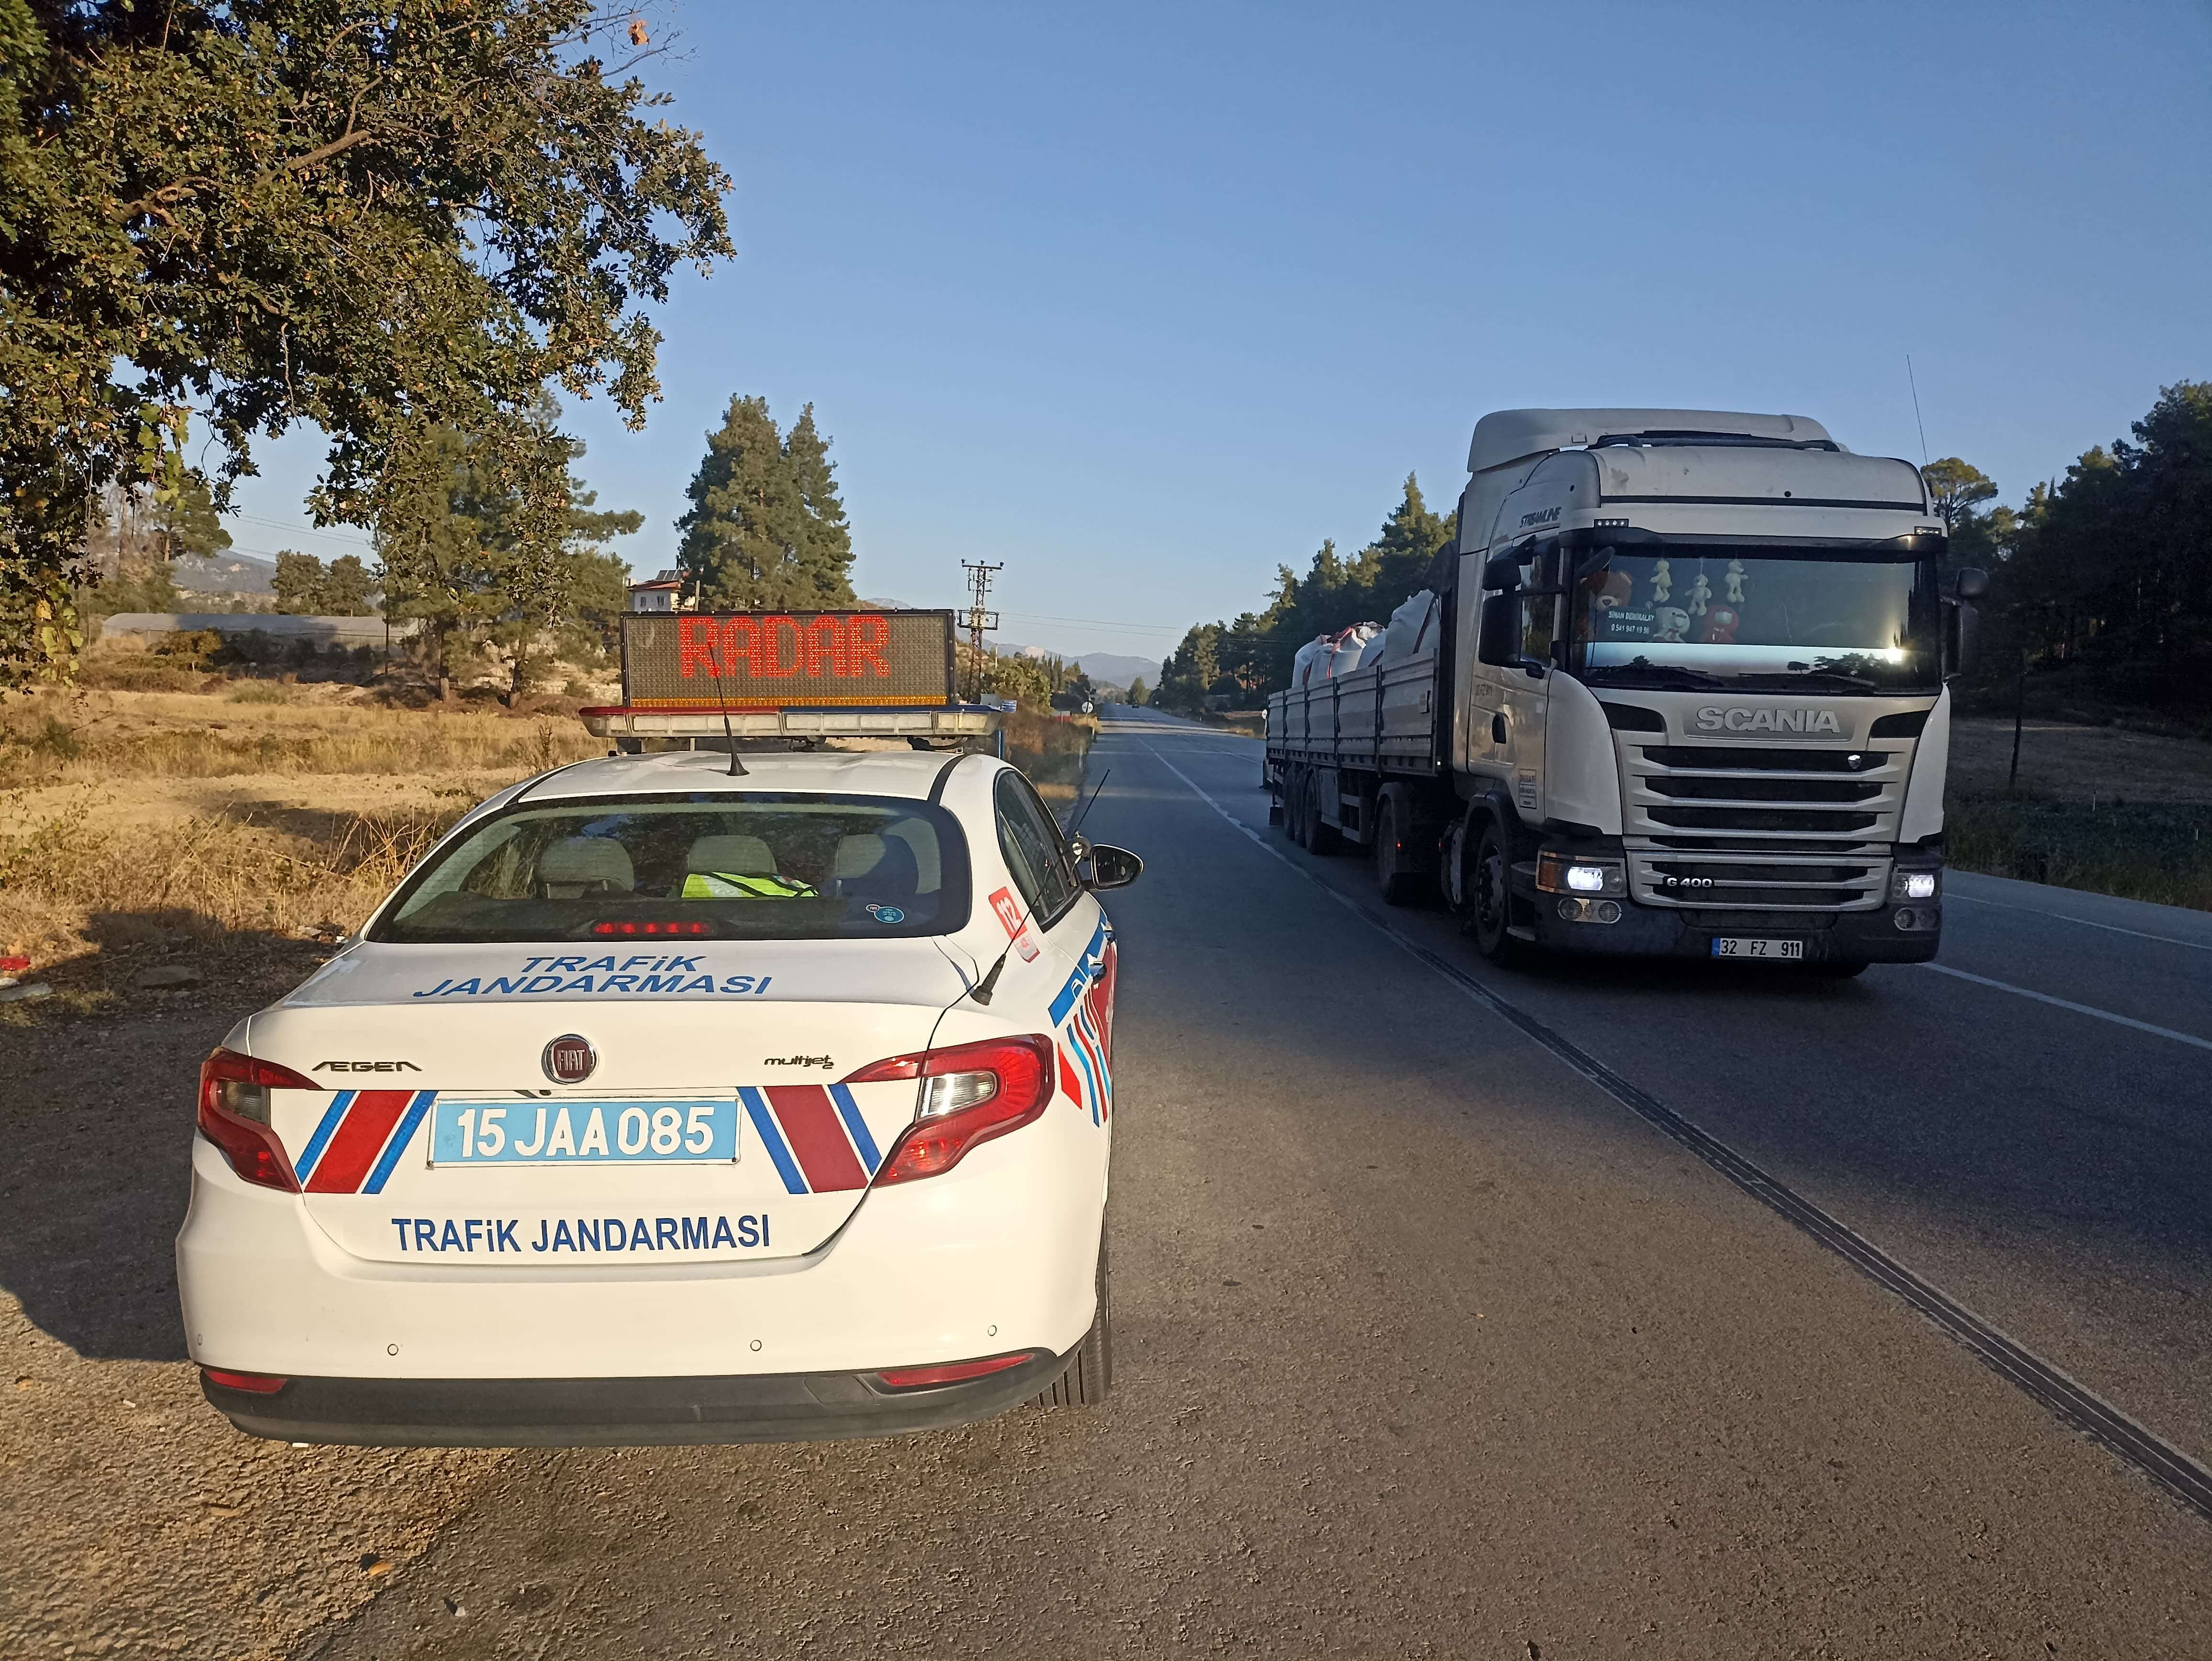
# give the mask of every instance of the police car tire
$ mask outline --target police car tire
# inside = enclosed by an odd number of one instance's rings
[[[1102,1236],[1096,1273],[1097,1311],[1092,1323],[1060,1378],[1035,1399],[1037,1406],[1047,1409],[1091,1406],[1103,1400],[1111,1389],[1112,1373],[1109,1283],[1106,1243]]]

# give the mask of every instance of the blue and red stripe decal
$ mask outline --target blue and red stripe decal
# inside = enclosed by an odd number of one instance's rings
[[[431,1091],[346,1091],[337,1092],[297,1165],[295,1171],[303,1191],[313,1194],[380,1194],[417,1130],[436,1093]]]
[[[848,1087],[809,1086],[741,1086],[739,1096],[756,1133],[789,1193],[795,1195],[856,1190],[866,1187],[883,1159]]]
[[[1091,1115],[1094,1124],[1103,1124],[1111,1113],[1110,1006],[1115,948],[1109,926],[1102,919],[1079,960],[1078,966],[1050,1003],[1050,1019],[1058,1033],[1059,1080],[1060,1088]],[[1095,961],[1102,965],[1095,973],[1089,965]]]

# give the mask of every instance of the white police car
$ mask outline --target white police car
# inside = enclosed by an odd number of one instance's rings
[[[505,1445],[807,1439],[916,1429],[981,1418],[1022,1401],[1093,1402],[1110,1380],[1104,1217],[1111,1133],[1114,935],[1093,891],[1134,879],[1134,856],[1067,839],[1022,774],[988,755],[912,753],[748,754],[664,753],[580,763],[504,791],[456,825],[341,952],[288,997],[240,1023],[203,1067],[190,1211],[177,1244],[185,1327],[209,1400],[246,1432],[296,1441]]]

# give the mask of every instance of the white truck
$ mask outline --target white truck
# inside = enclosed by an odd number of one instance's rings
[[[1412,653],[1312,654],[1313,671],[1267,703],[1265,776],[1291,840],[1319,854],[1357,844],[1371,851],[1385,898],[1403,905],[1437,891],[1494,963],[1547,951],[1783,961],[1828,975],[1933,958],[1939,946],[1949,677],[1963,666],[1987,574],[1971,569],[1939,581],[1946,537],[1917,470],[1906,461],[1850,454],[1807,417],[1681,410],[1591,409],[1494,411],[1475,426],[1455,537],[1430,571],[1433,617]]]

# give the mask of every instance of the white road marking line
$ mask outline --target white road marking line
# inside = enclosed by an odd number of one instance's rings
[[[1164,757],[1144,746],[1199,800],[1289,870],[1304,878],[1466,995],[1518,1029],[1523,1035],[1737,1187],[1905,1302],[2051,1414],[2148,1477],[2201,1517],[2212,1522],[2212,1470],[2041,1357],[1691,1120],[1659,1101],[1468,973],[1398,931],[1273,846],[1272,841],[1231,813]],[[2166,1033],[2192,1043],[2204,1043],[2186,1035]]]
[[[1952,891],[1944,897],[1947,901],[2010,910],[2040,917],[2068,922],[2137,938],[2203,951],[2212,951],[2212,943],[2198,942],[2096,922],[2061,913],[2041,910],[2033,907],[1979,897]]]
[[[2204,1050],[2212,1050],[2212,1041],[2172,1029],[1935,963],[1923,963],[1915,966],[2011,994]]]

